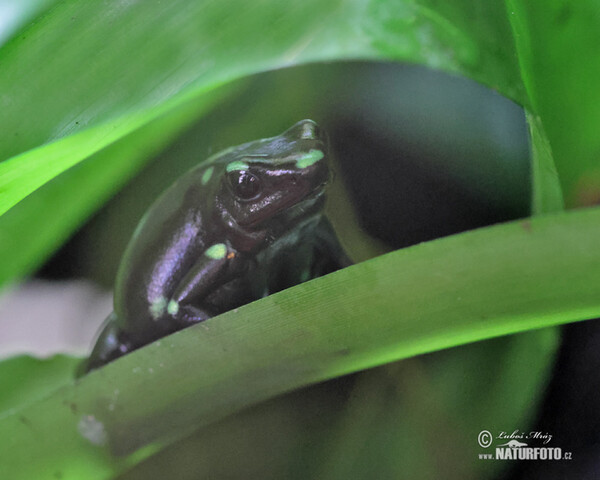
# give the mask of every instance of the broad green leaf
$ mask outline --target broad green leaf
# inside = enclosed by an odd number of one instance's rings
[[[68,383],[72,380],[73,370],[80,361],[75,358],[61,355],[57,355],[47,359],[40,359],[27,356],[19,356],[0,362],[0,384],[3,388],[0,392],[0,412],[5,413],[11,409],[17,410],[34,399],[43,397],[55,390],[60,385]]]
[[[170,114],[174,116],[178,109],[187,108],[189,111],[192,99],[198,101],[197,96],[182,96],[174,101],[166,102],[160,106],[142,114],[132,115],[125,118],[118,126],[114,124],[103,124],[82,131],[16,156],[0,164],[0,214],[4,213],[14,205],[15,199],[22,199],[38,187],[79,162],[101,151],[127,136],[134,133],[150,123]],[[170,135],[166,134],[159,137],[170,139]],[[146,140],[147,144],[156,139],[152,138]],[[175,132],[179,132],[179,128],[174,128]],[[143,158],[148,158],[147,153]],[[192,116],[188,112],[187,117]]]
[[[217,85],[256,72],[322,60],[361,59],[411,61],[468,75],[526,104],[510,37],[510,26],[501,3],[491,2],[482,10],[471,0],[449,5],[426,1],[343,0],[324,2],[314,0],[292,4],[278,0],[247,3],[236,0],[221,2],[189,2],[182,0],[167,3],[155,1],[110,3],[61,1],[0,48],[0,105],[2,112],[0,123],[5,140],[0,145],[0,159],[7,160],[0,167],[0,213],[7,209],[60,173],[161,115],[213,89]],[[76,202],[58,203],[52,207],[70,217],[81,219],[90,209],[81,210]],[[118,166],[105,165],[106,175],[123,182],[128,174]],[[61,225],[60,238],[65,238],[76,226],[76,221]],[[27,264],[32,265],[39,254],[33,248]],[[68,180],[62,188],[72,188]]]
[[[549,215],[457,235],[387,254],[295,287],[214,318],[145,347],[24,408],[0,418],[0,427],[5,434],[0,460],[10,478],[34,478],[42,472],[57,471],[66,479],[78,477],[82,462],[99,467],[86,478],[106,478],[109,472],[152,452],[146,449],[132,459],[125,457],[141,448],[156,448],[246,406],[300,386],[424,353],[493,337],[590,318],[600,314],[600,254],[595,246],[600,235],[600,208]],[[110,460],[109,452],[122,460]],[[181,370],[194,372],[182,377]]]
[[[0,159],[11,159],[0,172],[1,212],[5,210],[55,175],[170,109],[222,83],[257,71],[309,61],[375,52],[365,42],[353,44],[349,52],[344,46],[351,33],[343,24],[329,23],[337,28],[323,30],[323,22],[337,12],[357,19],[356,4],[308,2],[291,6],[286,2],[271,1],[249,5],[242,2],[133,2],[114,4],[63,1],[59,3],[37,22],[31,25],[0,50],[0,102],[3,112],[1,127],[7,140],[0,145]]]
[[[442,5],[429,1],[342,0],[323,2],[311,0],[294,4],[277,0],[256,2],[251,5],[239,0],[220,2],[190,2],[180,0],[171,2],[122,2],[118,4],[62,1],[0,49],[0,89],[3,93],[3,129],[9,141],[2,143],[1,160],[86,129],[109,122],[117,129],[128,122],[127,115],[152,109],[183,91],[196,92],[251,73],[313,61],[351,58],[408,60],[462,73],[496,87],[512,98],[526,103],[511,44],[510,28],[501,2],[489,2],[484,9],[474,9],[478,2],[464,0],[458,4]]]

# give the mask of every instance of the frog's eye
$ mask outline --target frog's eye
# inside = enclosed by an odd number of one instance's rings
[[[257,176],[244,170],[237,170],[229,173],[229,181],[235,195],[241,199],[246,200],[250,200],[256,198],[260,192],[260,181]]]

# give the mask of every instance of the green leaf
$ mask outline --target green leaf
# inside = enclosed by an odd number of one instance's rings
[[[564,209],[564,204],[562,192],[549,143],[542,123],[540,117],[526,111],[529,128],[531,146],[532,164],[532,211],[536,214],[560,211]]]
[[[3,0],[0,4],[0,46],[4,43],[30,20],[51,6],[57,0]]]
[[[568,205],[596,204],[600,194],[600,171],[597,154],[600,150],[600,138],[597,134],[597,126],[600,122],[600,91],[595,87],[600,74],[600,59],[597,54],[600,9],[596,1],[587,0],[572,2],[553,0],[543,3],[509,0],[507,6],[509,17],[515,27],[515,39],[519,53],[522,74],[533,106],[533,112],[540,117],[552,148],[557,168]]]
[[[246,406],[300,386],[407,357],[493,337],[594,317],[600,313],[600,255],[595,247],[600,231],[600,208],[545,216],[465,233],[394,252],[314,280],[216,317],[136,351],[39,401],[0,419],[0,428],[5,435],[0,461],[10,478],[34,478],[42,472],[59,472],[65,479],[78,477],[82,462],[99,467],[86,478],[106,478],[107,473],[152,452],[146,450],[132,458],[125,457],[140,448],[170,442]],[[183,370],[194,374],[181,376]]]
[[[39,359],[26,356],[15,357],[0,362],[0,383],[3,387],[0,393],[0,412],[4,413],[12,409],[16,410],[22,407],[33,399],[43,397],[55,390],[62,384],[70,383],[72,380],[73,370],[80,361],[75,358],[62,355],[57,355],[47,359]]]
[[[0,256],[4,257],[0,265],[0,285],[32,270],[57,247],[68,238],[69,233],[76,229],[84,219],[92,213],[126,181],[142,167],[145,161],[162,148],[195,118],[209,109],[231,89],[222,89],[209,96],[202,96],[192,102],[185,102],[96,153],[84,162],[48,183],[0,217]],[[38,157],[40,169],[53,170],[53,165],[47,166],[43,157]],[[15,183],[22,187],[24,181]]]
[[[254,4],[174,1],[167,4],[160,2],[132,2],[115,5],[92,2],[60,2],[36,23],[31,25],[0,50],[0,86],[3,114],[2,129],[7,140],[0,145],[0,159],[9,159],[0,172],[0,214],[57,174],[171,109],[227,81],[247,74],[296,62],[343,56],[341,43],[348,33],[339,28],[325,33],[321,27],[324,19],[340,11],[340,4],[309,2],[291,6],[277,1]],[[331,52],[323,51],[321,46],[325,40],[336,40]],[[356,53],[368,51],[368,45],[354,47]],[[78,40],[65,43],[64,38],[69,36]]]
[[[357,478],[444,478],[449,470],[454,478],[498,478],[499,469],[507,466],[498,461],[495,465],[475,460],[481,451],[476,440],[479,432],[484,428],[493,432],[505,430],[507,425],[527,425],[531,418],[523,418],[524,412],[532,414],[532,400],[536,398],[547,377],[547,355],[554,352],[557,341],[552,328],[520,335],[481,342],[396,363],[364,373],[358,379],[340,423],[334,434],[319,445],[324,464],[313,477],[326,479]]]
[[[317,61],[349,59],[406,60],[461,73],[481,81],[526,104],[528,100],[521,85],[510,36],[510,28],[501,3],[491,2],[483,9],[473,9],[473,0],[465,0],[458,4],[438,4],[428,1],[343,0],[324,2],[313,0],[292,4],[276,0],[248,3],[235,0],[224,2],[122,2],[118,4],[95,2],[56,2],[54,6],[0,49],[0,104],[3,114],[0,124],[5,139],[0,148],[0,208],[0,214],[64,170],[97,153],[169,111],[206,94],[222,83],[261,71]],[[93,208],[80,209],[78,203],[56,199],[49,207],[77,221],[65,222],[50,236],[43,251],[50,252],[58,237],[64,239]],[[119,165],[105,165],[105,174],[121,185],[134,169],[126,171]],[[23,266],[39,263],[41,248],[32,248]],[[23,209],[24,221],[34,225],[36,218],[29,217],[31,210]],[[140,162],[140,158],[123,156],[121,162]],[[65,180],[63,188],[77,188],[76,184]],[[78,41],[65,42],[68,37]]]
[[[174,112],[178,108],[189,106],[192,98],[183,97],[164,104],[160,107],[138,115],[131,115],[123,119],[118,125],[112,124],[104,124],[88,129],[26,152],[0,163],[0,214],[4,213],[18,201],[40,186],[81,161],[99,152],[115,143],[119,140],[141,129],[151,122]],[[153,138],[145,142],[150,143]],[[163,135],[169,139],[168,135]]]

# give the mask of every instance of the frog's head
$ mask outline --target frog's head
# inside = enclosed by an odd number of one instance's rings
[[[279,136],[248,143],[232,149],[218,161],[219,167],[223,169],[219,190],[216,196],[216,205],[228,225],[248,232],[266,230],[276,234],[283,230],[292,228],[299,222],[315,214],[322,208],[324,200],[324,189],[329,177],[326,142],[324,136],[317,124],[310,120],[302,120]]]

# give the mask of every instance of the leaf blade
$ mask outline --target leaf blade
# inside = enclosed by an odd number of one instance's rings
[[[542,216],[449,237],[388,254],[281,292],[173,335],[125,357],[13,415],[2,417],[0,425],[10,439],[0,452],[1,463],[12,468],[13,478],[27,478],[22,455],[34,453],[40,462],[35,468],[68,467],[69,463],[57,450],[67,446],[107,460],[108,446],[92,448],[75,430],[84,415],[92,415],[106,430],[111,452],[124,455],[146,445],[152,439],[173,439],[243,407],[303,385],[419,354],[492,337],[590,318],[600,314],[600,255],[594,247],[600,234],[600,208],[581,211]],[[24,427],[18,416],[24,417],[48,442],[31,445],[30,429]],[[191,368],[194,373],[184,378],[175,373]],[[56,434],[66,437],[57,442]]]

